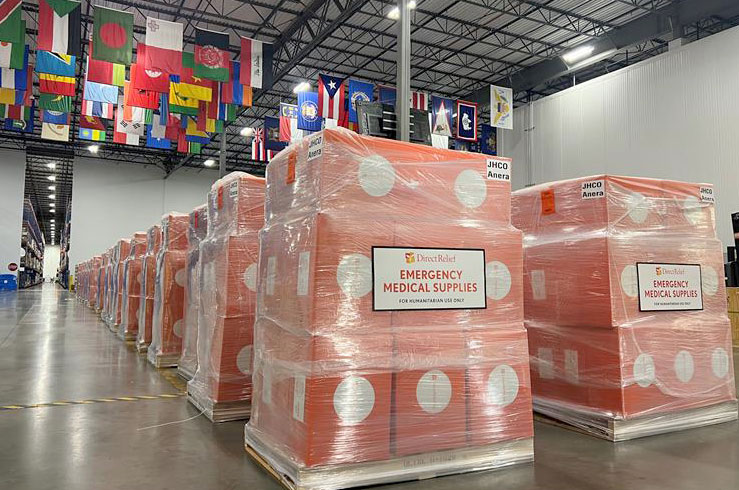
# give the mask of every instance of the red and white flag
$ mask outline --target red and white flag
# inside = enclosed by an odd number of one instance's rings
[[[318,104],[319,116],[328,119],[339,120],[343,116],[345,100],[345,86],[342,79],[327,75],[319,74],[318,85]]]
[[[261,128],[255,128],[254,133],[254,138],[252,142],[251,153],[251,159],[255,161],[266,161],[266,155],[264,137],[264,130]]]
[[[114,119],[114,105],[109,103],[93,101],[83,99],[82,101],[81,114],[85,116],[92,116],[101,117],[107,119]]]
[[[272,84],[272,69],[273,45],[249,38],[241,38],[241,50],[240,83],[243,85],[258,89],[265,88],[270,88]]]
[[[146,53],[144,59],[144,65],[147,70],[162,72],[168,74],[180,75],[182,70],[183,30],[183,24],[176,22],[171,22],[150,17],[146,17]]]
[[[419,92],[411,91],[411,108],[419,110],[428,111],[428,105],[429,97],[428,93],[424,92]]]

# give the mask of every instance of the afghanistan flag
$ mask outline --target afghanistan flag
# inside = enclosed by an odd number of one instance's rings
[[[27,62],[25,59],[25,53],[28,48],[21,43],[11,43],[4,41],[0,41],[0,67],[3,68],[18,69],[18,70],[22,69]]]
[[[194,59],[195,64],[194,71],[195,76],[223,82],[229,81],[229,77],[230,53],[228,52],[229,42],[229,37],[227,33],[217,32],[196,28],[195,38]]]
[[[0,0],[0,41],[5,41],[13,43],[24,43],[25,33],[25,25],[22,19],[22,10],[21,8],[22,0]]]
[[[79,139],[93,141],[99,141],[104,142],[106,139],[106,132],[102,130],[80,127],[78,134]]]
[[[45,110],[71,113],[72,105],[72,99],[70,96],[41,93],[39,97],[39,107]]]
[[[71,96],[75,96],[75,78],[43,73],[39,73],[39,91],[42,93],[64,95]]]
[[[95,49],[93,55],[94,59],[127,65],[131,65],[132,57],[132,46],[134,17],[132,13],[95,6],[94,11],[93,42]]]
[[[38,30],[37,41],[37,49],[52,52],[80,56],[81,38],[81,5],[80,1],[64,0],[39,0]]]

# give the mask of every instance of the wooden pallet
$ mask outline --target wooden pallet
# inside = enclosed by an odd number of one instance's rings
[[[276,449],[270,448],[250,432],[247,427],[245,450],[252,459],[287,490],[328,490],[420,480],[461,473],[501,469],[512,465],[532,462],[534,458],[533,449],[533,438],[505,442],[483,447],[473,447],[434,452],[381,461],[335,465],[310,468],[299,467],[289,458]]]
[[[214,402],[211,400],[205,400],[197,394],[188,389],[188,395],[187,399],[212,422],[215,423],[249,419],[251,414],[251,404],[249,400],[244,400],[229,402]]]
[[[150,363],[157,368],[175,368],[177,367],[180,355],[178,354],[169,354],[165,355],[159,354],[149,354],[147,357]]]

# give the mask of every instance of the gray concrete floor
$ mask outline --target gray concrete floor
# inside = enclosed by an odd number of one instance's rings
[[[243,421],[214,425],[202,416],[184,422],[150,428],[152,426],[185,420],[199,414],[183,397],[42,407],[0,411],[0,487],[14,490],[105,489],[275,489],[282,488],[250,461],[243,449]],[[108,331],[91,310],[77,302],[72,295],[48,284],[41,288],[12,293],[0,292],[0,406],[127,396],[170,394],[179,392],[173,384]],[[383,487],[410,489],[590,489],[739,489],[739,423],[731,423],[615,444],[547,425],[536,423],[536,463],[499,471],[455,476]]]

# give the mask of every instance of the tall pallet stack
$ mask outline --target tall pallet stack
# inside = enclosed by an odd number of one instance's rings
[[[602,175],[535,186],[513,193],[513,223],[525,233],[525,308],[532,367],[535,410],[598,436],[612,440],[621,440],[737,419],[730,330],[724,289],[722,246],[715,236],[712,186],[660,180]]]
[[[118,337],[124,340],[135,340],[138,332],[138,313],[141,306],[141,295],[142,269],[143,257],[146,251],[147,245],[147,232],[135,232],[130,241],[130,251],[123,263],[123,279],[121,301],[121,320],[117,332]]]
[[[149,346],[152,338],[152,330],[156,276],[156,263],[159,250],[161,246],[161,225],[153,225],[147,232],[147,248],[142,261],[141,304],[140,302],[138,328],[136,345],[138,352],[147,352]]]
[[[258,234],[264,223],[265,179],[235,171],[213,184],[208,199],[208,232],[200,247],[200,306],[198,322],[198,368],[193,379],[188,384],[188,399],[215,422],[248,418],[251,409],[254,324],[256,305],[256,285],[259,250]]]
[[[90,267],[88,283],[89,285],[86,290],[86,297],[88,305],[93,309],[97,309],[100,270],[101,268],[103,257],[100,255],[94,255],[90,261]]]
[[[177,367],[179,375],[188,381],[192,379],[198,367],[197,345],[198,341],[198,319],[200,303],[200,244],[206,238],[208,223],[208,206],[204,204],[194,209],[189,216],[188,239],[188,246],[184,295],[185,308],[183,320],[184,326],[182,345],[182,351]]]
[[[103,262],[99,277],[100,277],[98,300],[98,305],[97,307],[104,322],[109,313],[109,291],[111,271],[112,253],[112,246],[103,255]]]
[[[526,332],[523,326],[522,283],[522,234],[510,225],[510,161],[362,136],[343,130],[324,130],[281,152],[267,167],[266,223],[261,235],[255,344],[253,413],[245,432],[247,451],[295,488],[342,488],[495,468],[533,459],[531,400]]]
[[[124,263],[130,253],[131,243],[131,239],[120,239],[115,246],[114,256],[113,279],[113,288],[110,329],[116,334],[121,323],[122,311],[122,302],[124,275],[125,270]]]
[[[188,245],[188,229],[189,215],[180,213],[169,213],[162,218],[161,228],[162,232],[162,245],[157,256],[151,338],[147,356],[150,363],[157,367],[176,367],[181,353],[182,344],[184,305],[184,288],[186,276],[185,269]]]
[[[739,288],[731,287],[732,288],[727,288],[728,312],[732,330],[733,343],[734,347],[739,347]]]

